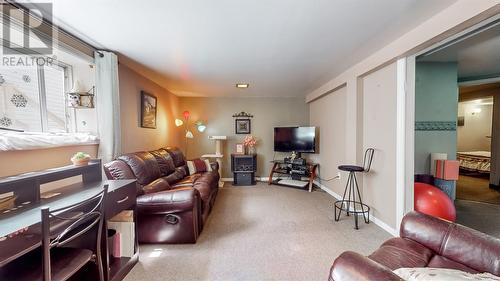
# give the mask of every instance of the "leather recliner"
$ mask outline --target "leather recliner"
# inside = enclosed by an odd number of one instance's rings
[[[122,179],[137,179],[137,208],[138,238],[140,243],[195,243],[214,204],[218,189],[219,176],[217,163],[212,163],[212,171],[190,175],[186,163],[183,153],[177,148],[170,147],[147,152],[140,152],[125,154],[111,162],[104,164],[105,173],[109,179],[117,180]]]
[[[400,268],[407,268],[424,267],[456,269],[471,273],[478,273],[487,272],[500,277],[500,239],[495,238],[464,226],[416,212],[410,212],[403,219],[400,231],[400,237],[390,239],[383,243],[380,248],[367,257],[361,255],[357,253],[348,251],[341,254],[334,262],[330,272],[329,280],[341,281],[346,280],[352,281],[357,280],[402,280],[391,271]]]

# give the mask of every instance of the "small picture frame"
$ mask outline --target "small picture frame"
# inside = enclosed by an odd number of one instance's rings
[[[237,143],[235,146],[235,154],[244,154],[244,145],[241,143]]]
[[[141,122],[140,126],[144,128],[147,128],[156,129],[156,124],[157,104],[157,98],[154,96],[146,92],[142,91],[141,92]]]
[[[250,134],[251,132],[251,120],[249,119],[236,119],[235,122],[235,133],[238,134]]]

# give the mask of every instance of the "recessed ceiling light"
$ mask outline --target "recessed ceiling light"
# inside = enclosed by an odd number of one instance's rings
[[[236,86],[238,88],[248,88],[249,86],[249,84],[247,83],[237,83]]]

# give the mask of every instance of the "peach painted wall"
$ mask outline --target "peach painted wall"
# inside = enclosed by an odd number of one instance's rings
[[[77,152],[85,152],[89,154],[94,158],[96,157],[98,145],[81,145],[77,146],[68,146],[44,149],[13,151],[4,151],[0,152],[0,177],[10,176],[22,173],[52,168],[71,164],[70,158]]]
[[[121,116],[122,152],[125,153],[146,150],[151,150],[167,146],[179,145],[179,139],[181,130],[175,127],[174,120],[180,116],[179,109],[179,98],[157,84],[126,66],[122,62],[119,65],[119,79]],[[157,129],[140,128],[140,104],[141,90],[145,91],[157,97]]]

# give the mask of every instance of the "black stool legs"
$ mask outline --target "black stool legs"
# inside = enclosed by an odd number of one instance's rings
[[[339,221],[342,211],[345,211],[347,216],[353,213],[355,222],[355,229],[359,229],[358,224],[358,215],[362,213],[365,223],[369,224],[370,207],[362,202],[362,200],[359,189],[355,173],[354,171],[350,171],[344,192],[342,200],[337,200],[334,204],[334,211],[335,221]],[[346,199],[346,194],[348,195],[347,200]]]

